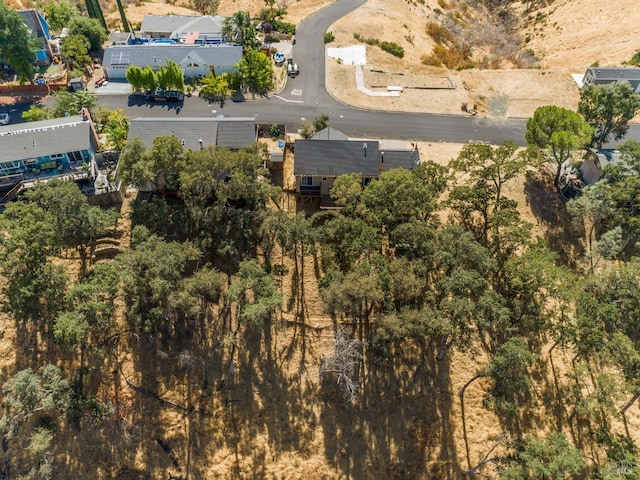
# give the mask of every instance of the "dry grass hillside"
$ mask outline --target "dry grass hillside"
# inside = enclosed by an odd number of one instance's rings
[[[366,5],[337,22],[331,29],[336,36],[335,47],[355,44],[353,33],[395,42],[404,48],[405,56],[399,59],[374,46],[367,46],[367,64],[371,69],[384,71],[397,75],[388,79],[387,84],[416,83],[426,86],[436,84],[441,77],[449,76],[456,85],[456,90],[419,90],[406,88],[399,98],[370,97],[355,90],[354,67],[329,60],[329,87],[334,95],[365,108],[377,108],[404,111],[427,111],[441,113],[460,113],[463,105],[476,106],[480,115],[495,117],[530,117],[538,106],[549,104],[576,109],[580,93],[570,74],[583,72],[592,64],[616,66],[629,59],[640,46],[635,39],[634,10],[636,6],[633,1],[616,2],[615,9],[603,0],[557,0],[544,9],[524,14],[524,6],[517,6],[512,10],[521,16],[517,28],[522,44],[519,51],[524,55],[529,48],[538,60],[535,68],[518,69],[513,62],[505,60],[513,44],[499,45],[500,33],[477,16],[470,16],[467,37],[480,43],[473,55],[476,64],[490,68],[451,69],[430,67],[422,64],[424,57],[432,52],[436,42],[426,31],[427,22],[443,24],[448,14],[463,18],[464,5],[454,1],[396,2],[391,9],[384,0],[370,0]],[[365,68],[365,87],[374,84],[368,77]],[[615,35],[604,34],[615,27]],[[396,74],[406,75],[404,79]]]

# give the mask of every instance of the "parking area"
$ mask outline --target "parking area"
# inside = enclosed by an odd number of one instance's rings
[[[128,82],[119,80],[114,80],[102,85],[102,86],[97,89],[93,83],[87,86],[88,91],[97,95],[127,95],[131,93],[131,86]]]

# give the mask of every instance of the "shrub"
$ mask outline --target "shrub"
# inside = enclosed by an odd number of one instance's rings
[[[271,34],[265,36],[264,43],[268,43],[266,44],[273,43],[277,43],[281,41],[281,40],[280,36]]]
[[[385,51],[399,58],[404,58],[404,49],[399,45],[394,42],[380,42],[380,48]]]
[[[442,63],[441,61],[435,54],[431,53],[431,54],[422,56],[421,59],[422,64],[437,67],[442,67]]]
[[[261,21],[266,21],[270,22],[275,19],[280,19],[287,14],[287,10],[278,8],[269,9],[264,9],[260,12],[259,17]]]
[[[428,22],[426,28],[426,32],[436,43],[440,44],[449,42],[452,40],[451,33],[447,29],[447,28],[440,24],[435,22]]]
[[[357,33],[354,33],[354,38],[359,41],[365,43],[369,45],[379,45],[379,40],[375,38],[366,38],[361,35]]]
[[[280,137],[281,133],[280,129],[278,125],[279,124],[272,124],[269,130],[269,136],[274,140]]]
[[[638,50],[627,63],[631,65],[640,66],[640,50]]]
[[[296,32],[296,25],[291,23],[285,22],[275,19],[274,18],[271,22],[273,30],[282,33],[290,35],[294,35]]]
[[[335,37],[333,33],[331,32],[325,32],[324,35],[324,42],[325,44],[333,42],[335,39]]]
[[[439,66],[445,65],[447,68],[454,69],[454,68],[463,69],[474,68],[475,64],[470,59],[470,50],[455,46],[448,48],[442,45],[436,45],[430,55],[423,56],[422,63],[426,65]]]

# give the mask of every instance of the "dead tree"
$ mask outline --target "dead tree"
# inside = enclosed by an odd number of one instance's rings
[[[343,328],[337,328],[335,335],[335,345],[334,355],[324,358],[322,362],[320,372],[323,377],[326,375],[334,376],[337,384],[343,395],[345,402],[350,403],[357,399],[359,388],[359,382],[355,381],[356,368],[362,358],[361,349],[362,343],[355,339]]]

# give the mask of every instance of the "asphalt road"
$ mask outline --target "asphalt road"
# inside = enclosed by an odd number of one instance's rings
[[[331,125],[352,137],[413,140],[418,141],[465,143],[469,141],[483,141],[495,144],[510,140],[520,145],[525,144],[526,119],[492,119],[469,116],[420,113],[404,113],[364,110],[348,106],[336,100],[327,93],[325,82],[325,50],[323,35],[335,21],[364,4],[367,0],[338,0],[330,5],[304,20],[298,27],[296,44],[293,48],[293,57],[300,69],[300,74],[295,78],[290,78],[282,91],[268,98],[248,99],[243,102],[210,103],[197,97],[186,98],[179,104],[150,104],[137,95],[99,95],[99,102],[111,109],[121,108],[129,118],[144,117],[205,117],[222,114],[230,116],[255,116],[258,123],[267,124],[277,123],[286,125],[288,131],[295,131],[300,128],[304,119],[311,120],[324,112],[329,115]],[[640,139],[640,125],[632,125],[625,139]]]

